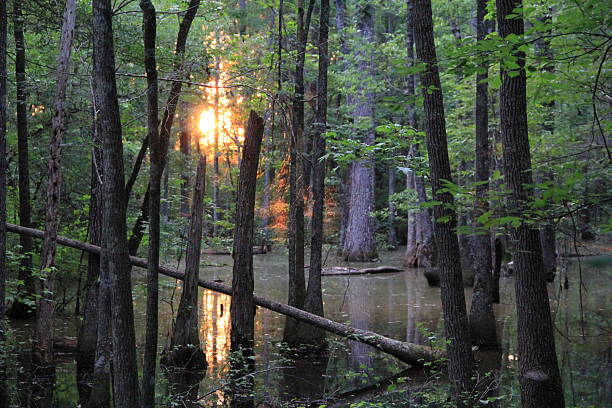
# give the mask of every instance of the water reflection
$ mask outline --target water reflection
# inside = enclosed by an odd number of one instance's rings
[[[199,335],[201,343],[203,346],[207,361],[212,372],[218,375],[222,374],[228,358],[230,349],[230,330],[231,326],[230,317],[230,297],[226,295],[206,290],[200,292],[199,323]]]

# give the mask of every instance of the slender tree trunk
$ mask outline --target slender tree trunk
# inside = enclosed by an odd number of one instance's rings
[[[271,249],[270,232],[271,214],[270,209],[272,178],[272,157],[275,111],[275,102],[273,101],[271,107],[264,116],[264,124],[265,128],[264,133],[264,151],[266,152],[264,155],[265,159],[264,166],[264,180],[262,200],[262,208],[263,214],[262,218],[263,224],[263,237],[262,248],[266,248],[268,251]]]
[[[397,244],[397,235],[395,225],[395,214],[396,208],[392,198],[395,193],[396,175],[396,169],[394,165],[390,165],[388,169],[388,207],[389,211],[388,222],[388,233],[387,231],[388,244],[393,248],[395,248]]]
[[[8,274],[6,259],[7,184],[7,165],[6,136],[7,130],[6,126],[8,121],[7,112],[7,75],[6,52],[0,52],[0,345],[4,350],[6,338],[5,309],[6,282]],[[8,406],[8,388],[6,370],[7,367],[4,352],[0,357],[0,407],[4,408]],[[7,50],[7,2],[3,0],[0,4],[0,50]]]
[[[492,291],[493,284],[491,239],[489,231],[481,231],[472,237],[472,243],[474,252],[475,281],[469,318],[470,322],[471,337],[473,344],[484,346],[494,346],[498,344],[493,306]],[[482,183],[477,185],[473,216],[476,227],[483,228],[483,225],[478,223],[477,219],[489,210],[489,200],[487,196],[489,185],[490,163],[489,148],[488,111],[488,61],[484,60],[485,56],[481,54],[479,56],[482,60],[479,67],[482,71],[476,77],[475,146],[475,182]],[[477,41],[483,41],[488,33],[487,23],[484,19],[487,12],[487,0],[477,0],[476,21]]]
[[[20,1],[13,1],[13,18],[15,49],[15,70],[17,103],[16,101],[17,119],[18,159],[19,191],[19,215],[20,225],[31,228],[31,214],[29,168],[28,133],[27,110],[27,90],[25,44],[23,25],[23,17]],[[34,280],[32,276],[32,241],[30,237],[20,236],[20,249],[22,256],[19,269],[19,280],[23,282],[23,286],[19,286],[16,298],[7,314],[14,318],[26,317],[34,311],[33,307],[22,301],[21,298],[34,296],[36,290]]]
[[[171,133],[177,106],[183,83],[180,81],[176,81],[172,83],[168,96],[161,123],[159,132],[161,151],[161,165],[162,171],[170,169],[165,169],[167,162],[167,155]],[[188,34],[200,4],[200,0],[190,0],[188,9],[184,14],[180,24],[176,42],[174,67],[175,75],[179,80],[184,74],[183,60],[185,51]],[[150,184],[145,195],[141,208],[141,213],[134,224],[129,241],[129,251],[131,255],[135,255],[137,251],[145,231],[149,216],[148,211],[149,206],[148,202],[150,195]]]
[[[434,233],[440,271],[442,305],[443,309],[445,336],[450,341],[447,346],[448,358],[448,371],[451,382],[455,388],[456,404],[461,405],[460,392],[471,392],[471,379],[474,366],[464,295],[458,242],[455,230],[456,224],[456,215],[453,208],[454,200],[452,194],[438,191],[443,187],[442,180],[452,180],[449,162],[443,100],[434,41],[431,0],[416,0],[414,4],[415,42],[418,59],[426,64],[426,69],[420,75],[423,91],[426,119],[427,147],[429,155],[430,175],[435,200],[445,204],[434,206]]]
[[[89,253],[88,257],[87,278],[85,289],[86,296],[82,322],[77,336],[76,376],[80,402],[82,407],[88,407],[92,388],[98,329],[98,317],[102,309],[98,307],[99,291],[100,260],[99,255]],[[91,166],[90,200],[88,234],[90,243],[97,246],[101,246],[101,214],[103,202],[102,197],[102,183],[103,173],[102,152],[100,148],[101,142],[94,122],[93,143]],[[97,116],[94,113],[94,121]]]
[[[313,142],[313,197],[314,201],[313,205],[311,226],[312,230],[309,277],[304,310],[320,316],[324,315],[321,280],[322,266],[323,261],[322,252],[324,237],[323,225],[324,215],[325,185],[325,173],[326,163],[323,159],[325,152],[325,140],[323,136],[327,126],[327,95],[329,55],[328,50],[329,14],[329,0],[321,0],[320,11],[320,19],[318,45],[318,62],[317,94],[316,115],[312,136]],[[322,330],[314,330],[309,326],[302,336],[302,342],[316,345],[320,347],[324,346],[325,334]]]
[[[303,151],[304,115],[304,73],[306,38],[307,34],[304,21],[304,0],[297,0],[297,55],[295,71],[292,117],[292,123],[290,137],[290,173],[289,216],[288,241],[289,245],[288,262],[289,271],[288,304],[295,307],[302,308],[305,300],[306,290],[304,271],[304,206]],[[286,322],[283,340],[293,346],[299,341],[296,328],[297,322],[292,319],[287,319]]]
[[[565,407],[562,385],[555,350],[554,329],[552,323],[539,235],[537,230],[530,228],[528,224],[523,223],[518,227],[510,229],[516,248],[513,258],[516,272],[515,285],[517,308],[517,327],[521,402],[523,407]],[[525,187],[532,184],[530,149],[528,135],[526,89],[525,53],[513,48],[513,55],[519,68],[509,72],[508,68],[502,67],[502,82],[500,92],[500,119],[503,144],[506,182],[511,192],[509,205],[512,214],[521,217],[523,205],[533,197],[533,191]],[[500,37],[505,38],[510,35],[521,37],[524,33],[524,22],[520,11],[516,14],[516,8],[522,9],[522,0],[497,0],[497,15]]]
[[[234,262],[233,267],[232,294],[230,314],[231,326],[231,351],[236,354],[232,362],[232,372],[235,379],[247,373],[252,372],[254,367],[253,357],[255,304],[253,295],[254,285],[252,247],[253,241],[254,215],[257,169],[264,128],[263,121],[255,112],[251,110],[246,130],[240,172],[240,177],[237,196],[233,252]],[[232,402],[232,407],[253,407],[254,403],[251,394],[253,390],[253,377],[248,377],[234,391]]]
[[[103,143],[104,180],[103,189],[104,200],[102,230],[102,258],[103,268],[107,268],[110,281],[111,326],[112,332],[113,393],[115,406],[130,408],[140,406],[140,401],[136,353],[129,256],[126,235],[126,209],[121,126],[115,79],[115,65],[112,24],[112,13],[110,0],[93,0],[93,38],[94,50],[93,78],[96,103],[98,110],[98,130]]]
[[[70,72],[70,60],[76,17],[76,0],[67,0],[64,14],[57,71],[53,125],[53,133],[49,149],[49,181],[47,193],[47,205],[41,271],[43,276],[41,298],[39,302],[36,324],[36,343],[34,351],[34,365],[51,365],[53,360],[53,324],[54,304],[53,306],[56,244],[59,222],[59,208],[61,177],[61,144],[63,140],[65,129],[65,110],[66,94]]]
[[[343,250],[345,258],[349,261],[370,261],[378,257],[375,238],[376,226],[375,218],[370,215],[374,210],[374,165],[371,160],[361,159],[351,165],[351,184],[347,227]],[[354,120],[357,126],[357,131],[364,133],[363,142],[369,145],[374,144],[374,93],[371,85],[367,84],[367,80],[375,78],[375,72],[373,55],[369,47],[374,41],[374,7],[369,3],[359,6],[358,26],[361,36],[361,47],[353,51],[358,62],[358,70],[366,76],[366,83],[360,82],[357,89],[359,95],[356,99],[353,114]]]
[[[204,152],[198,150],[199,158],[194,188],[185,265],[185,278],[170,347],[165,358],[164,364],[176,369],[185,369],[191,371],[200,371],[205,370],[207,365],[206,358],[201,349],[198,330],[198,286],[202,233],[203,215],[204,211],[203,206],[205,186],[206,158]]]
[[[142,408],[155,408],[155,387],[157,354],[159,285],[158,281],[160,248],[160,213],[162,169],[160,136],[158,129],[158,94],[157,71],[155,51],[156,47],[156,10],[151,0],[140,0],[140,7],[143,13],[143,22],[144,62],[147,79],[147,135],[150,145],[150,159],[149,236],[147,280],[146,324],[142,388]]]

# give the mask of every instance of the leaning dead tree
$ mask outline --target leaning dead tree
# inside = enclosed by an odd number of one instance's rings
[[[444,357],[444,352],[430,347],[401,341],[389,338],[367,330],[357,329],[316,315],[291,306],[255,295],[253,298],[255,305],[265,308],[306,323],[336,335],[369,345],[402,361],[413,366],[421,367],[424,363],[437,361]],[[100,247],[76,240],[58,236],[58,244],[96,254],[100,254]],[[217,282],[199,279],[198,285],[203,288],[232,296],[232,287]],[[8,232],[29,235],[36,238],[43,238],[43,231],[7,223],[6,228]],[[159,272],[164,275],[184,281],[185,274],[175,269],[160,265]],[[130,256],[131,265],[147,269],[148,263],[146,259]]]

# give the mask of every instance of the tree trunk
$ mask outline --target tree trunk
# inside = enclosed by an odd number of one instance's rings
[[[144,62],[147,79],[147,135],[150,145],[150,160],[149,235],[147,283],[146,321],[142,389],[142,408],[155,408],[155,388],[158,334],[158,313],[159,291],[158,275],[160,251],[160,213],[162,168],[160,135],[158,129],[158,95],[157,68],[155,52],[156,46],[156,10],[151,0],[140,0],[140,7],[143,13],[143,28]]]
[[[361,159],[351,165],[351,182],[348,219],[343,251],[346,261],[371,261],[378,257],[375,238],[376,226],[376,219],[370,215],[374,210],[374,163],[367,159]],[[358,64],[358,70],[370,79],[375,78],[375,70],[373,56],[368,45],[374,43],[374,7],[368,3],[360,7],[358,19],[358,24],[362,43],[362,47],[354,51]],[[374,93],[371,86],[361,81],[358,86],[359,97],[356,99],[353,114],[357,132],[364,134],[363,142],[369,145],[374,144]]]
[[[475,282],[473,292],[473,296],[469,315],[471,336],[473,344],[481,346],[494,346],[498,345],[493,307],[492,290],[493,282],[491,240],[489,229],[481,231],[472,237],[472,244],[474,251]],[[481,53],[478,57],[482,59],[480,65],[481,73],[476,74],[475,146],[475,182],[483,184],[477,184],[473,215],[475,226],[483,229],[483,225],[477,222],[478,217],[486,213],[489,209],[488,193],[490,168],[488,118],[488,62]],[[477,0],[476,20],[477,42],[483,41],[488,33],[488,28],[485,20],[487,0]]]
[[[95,97],[98,114],[97,129],[102,140],[104,171],[103,195],[104,199],[102,229],[102,251],[101,260],[103,268],[108,268],[111,313],[114,405],[129,408],[138,407],[140,398],[137,367],[129,256],[126,237],[126,209],[121,126],[115,79],[115,64],[112,25],[112,13],[110,0],[93,0],[93,36],[94,52],[93,77]]]
[[[428,362],[435,362],[444,357],[444,353],[432,348],[396,340],[371,332],[357,329],[284,304],[254,295],[253,300],[254,304],[307,323],[339,336],[352,339],[369,345],[383,352],[393,356],[411,365],[419,367]],[[60,236],[57,240],[59,244],[96,254],[100,253],[100,247]],[[198,285],[203,288],[228,295],[233,296],[232,287],[217,282],[198,279]],[[8,231],[32,236],[38,238],[42,238],[44,233],[42,231],[23,227],[12,224],[6,224]],[[185,280],[185,274],[169,267],[160,266],[159,272],[166,276],[181,280]],[[146,259],[131,256],[130,261],[133,266],[147,268],[148,263]]]
[[[41,271],[43,276],[41,298],[39,302],[36,323],[36,344],[34,350],[34,366],[40,365],[45,366],[52,364],[53,358],[53,319],[54,309],[53,300],[55,267],[56,243],[59,224],[59,208],[61,177],[61,144],[63,140],[65,129],[65,113],[64,109],[70,71],[70,60],[76,17],[76,0],[67,0],[63,20],[57,71],[53,124],[53,133],[50,144],[49,153],[47,204]]]
[[[253,295],[254,285],[252,248],[253,244],[254,215],[257,169],[264,128],[263,121],[255,112],[251,111],[246,129],[237,195],[233,253],[234,261],[233,265],[232,294],[230,314],[231,326],[231,351],[236,354],[232,364],[232,372],[235,379],[253,371],[255,365],[253,360],[255,303]],[[253,390],[253,377],[247,377],[234,392],[232,403],[232,407],[250,407],[254,406],[251,394]]]
[[[433,238],[433,227],[429,208],[413,212],[413,224],[409,230],[410,234],[414,237],[412,247],[407,244],[407,252],[405,262],[425,269],[425,274],[430,285],[439,286],[439,274],[433,254],[435,250]],[[416,74],[410,74],[407,81],[406,94],[408,99],[407,108],[408,125],[414,130],[418,130],[418,117],[416,109],[416,98],[417,78]],[[414,17],[413,12],[414,0],[407,0],[407,17],[406,36],[408,67],[414,67],[416,61],[414,53]],[[407,181],[407,187],[412,186],[417,194],[417,203],[422,206],[428,201],[424,177],[413,170],[406,176],[412,178]],[[412,144],[409,156],[416,161],[421,154],[419,144]]]
[[[389,211],[388,220],[388,226],[387,237],[388,243],[391,248],[395,248],[397,244],[397,235],[395,225],[395,213],[396,209],[395,204],[392,199],[392,197],[395,193],[395,187],[396,179],[395,174],[396,170],[394,165],[390,165],[388,169],[388,207]]]
[[[290,136],[290,183],[288,240],[289,248],[288,261],[289,273],[288,304],[295,307],[302,308],[305,300],[306,290],[304,271],[304,203],[303,154],[304,112],[304,73],[306,38],[307,34],[304,21],[304,0],[297,0],[297,55],[295,73],[291,131]],[[286,319],[283,341],[294,347],[299,341],[296,328],[297,322],[292,319]]]
[[[215,86],[214,93],[214,112],[215,124],[214,135],[213,158],[213,223],[212,234],[215,238],[218,234],[219,208],[220,204],[219,193],[219,106],[220,98],[219,94],[220,90],[219,88],[220,78],[220,57],[215,55]],[[217,44],[219,44],[219,40],[217,35]]]
[[[556,356],[554,334],[544,273],[541,246],[538,231],[529,227],[525,222],[519,226],[510,230],[516,249],[513,257],[516,272],[515,285],[517,308],[517,327],[521,402],[523,407],[561,407],[565,405],[561,380]],[[506,182],[511,191],[509,206],[511,214],[522,218],[522,206],[533,197],[533,192],[524,186],[532,184],[530,149],[528,135],[526,89],[525,54],[513,47],[513,56],[519,68],[511,72],[502,66],[502,82],[500,92],[500,121],[503,144]],[[516,15],[514,10],[523,6],[522,0],[497,0],[497,15],[500,37],[505,38],[510,35],[521,37],[524,33],[524,24],[522,14]]]
[[[204,152],[198,151],[199,158],[194,188],[185,262],[185,278],[182,290],[180,302],[174,327],[170,347],[164,360],[164,364],[176,369],[180,368],[195,372],[205,370],[207,365],[206,358],[201,349],[198,330],[198,285],[201,245],[202,240],[203,206],[205,186],[206,158]]]
[[[4,348],[6,339],[5,308],[6,282],[8,273],[6,259],[7,184],[7,162],[6,139],[8,117],[7,116],[7,75],[6,52],[0,52],[0,347]],[[6,370],[6,360],[4,357],[0,359],[0,407],[7,407],[9,399]],[[7,2],[4,1],[0,3],[0,50],[7,50]]]
[[[263,236],[262,247],[269,251],[271,248],[270,234],[271,214],[270,209],[272,177],[272,154],[275,113],[275,103],[273,100],[271,109],[267,110],[264,116],[264,124],[265,128],[264,133],[264,148],[265,152],[264,173],[264,180],[262,200],[262,206]]]
[[[183,83],[180,81],[174,81],[171,85],[159,130],[161,153],[161,167],[163,172],[167,163],[167,155],[171,133],[177,106]],[[200,0],[190,0],[187,10],[184,14],[180,24],[176,43],[175,52],[174,69],[176,77],[180,80],[183,74],[183,61],[188,34],[200,4]],[[145,231],[149,216],[148,211],[149,205],[148,205],[150,185],[149,185],[145,194],[141,208],[141,213],[134,224],[129,241],[129,250],[131,255],[135,255],[137,251]]]
[[[87,279],[85,287],[86,296],[82,322],[77,336],[76,375],[80,402],[82,407],[88,407],[92,388],[97,339],[98,335],[98,316],[102,309],[98,307],[100,266],[100,260],[99,255],[89,253],[88,258]],[[103,202],[102,197],[102,189],[103,167],[100,135],[96,131],[96,114],[94,113],[94,129],[92,141],[91,178],[88,235],[90,244],[101,246],[101,214]],[[108,383],[109,379],[104,380]],[[94,112],[96,108],[94,104]]]
[[[27,110],[27,90],[25,44],[23,25],[23,17],[20,1],[13,1],[13,15],[15,50],[16,95],[18,155],[19,197],[19,215],[20,225],[31,228],[31,214],[29,168],[28,133]],[[23,282],[23,286],[19,286],[16,298],[7,314],[14,318],[23,318],[34,312],[34,308],[20,299],[27,297],[33,297],[36,291],[35,284],[32,274],[32,241],[30,237],[20,236],[20,249],[22,256],[19,268],[19,280]]]
[[[464,295],[458,242],[455,230],[456,224],[456,215],[454,209],[454,197],[448,192],[438,192],[443,186],[442,180],[452,181],[449,162],[443,100],[435,50],[431,4],[431,0],[416,0],[414,6],[415,42],[418,59],[426,64],[426,69],[420,75],[423,91],[426,119],[427,147],[429,155],[430,175],[435,200],[445,204],[434,206],[434,233],[440,272],[441,294],[444,322],[445,336],[450,341],[447,346],[449,360],[448,365],[449,378],[455,389],[456,404],[461,405],[460,393],[471,391],[472,375],[474,364]]]
[[[320,19],[318,45],[318,66],[316,116],[312,134],[313,144],[313,177],[312,181],[314,201],[313,205],[311,225],[312,232],[311,241],[310,266],[304,310],[320,316],[324,315],[321,280],[323,258],[322,251],[324,236],[323,226],[324,214],[325,186],[325,173],[326,163],[323,159],[325,152],[325,140],[322,136],[327,126],[327,93],[329,56],[328,51],[329,15],[329,0],[321,0],[320,11]],[[319,348],[324,347],[325,333],[320,330],[313,330],[310,326],[307,331],[302,329],[301,342],[313,345]]]

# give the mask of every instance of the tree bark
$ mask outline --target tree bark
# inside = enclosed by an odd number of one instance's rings
[[[357,329],[293,307],[255,295],[253,299],[254,304],[307,323],[336,335],[364,343],[414,366],[419,367],[428,362],[435,362],[444,357],[444,352],[428,347],[396,340],[371,332]],[[57,240],[59,244],[96,254],[100,253],[100,247],[90,244],[60,236]],[[197,284],[203,288],[228,295],[233,296],[232,287],[217,282],[199,279]],[[26,234],[38,238],[43,238],[43,231],[27,228],[7,223],[7,230],[19,234]],[[159,270],[161,274],[180,280],[185,280],[185,274],[169,267],[161,266]],[[130,261],[133,266],[147,268],[148,263],[146,259],[131,256]]]
[[[235,379],[253,371],[254,367],[254,362],[252,358],[254,351],[254,328],[255,306],[253,294],[254,286],[252,246],[253,244],[254,216],[257,170],[264,128],[263,119],[251,110],[246,130],[240,172],[240,177],[237,196],[233,253],[234,261],[233,265],[232,294],[230,314],[231,326],[231,350],[235,355],[232,361],[232,373]],[[253,379],[251,375],[234,390],[231,407],[253,407],[254,403],[251,394],[254,386]]]
[[[6,259],[7,184],[7,162],[6,139],[8,117],[7,116],[7,75],[6,52],[0,52],[0,346],[4,348],[6,339],[5,308],[6,282],[8,274]],[[8,406],[8,388],[6,370],[7,366],[5,357],[0,355],[0,407],[4,407]],[[7,2],[4,1],[0,3],[0,49],[7,50]]]
[[[126,235],[126,209],[121,124],[115,79],[115,65],[112,24],[112,13],[110,0],[93,0],[93,77],[96,105],[98,109],[97,129],[102,140],[104,171],[103,195],[104,199],[102,227],[102,246],[101,263],[108,269],[111,312],[113,380],[114,405],[129,408],[140,406],[140,401],[136,353],[129,256]]]
[[[65,129],[65,110],[66,94],[70,72],[70,61],[76,17],[76,0],[66,0],[60,43],[55,94],[54,115],[52,123],[53,133],[49,148],[49,176],[47,194],[47,205],[41,270],[43,276],[41,298],[39,302],[36,323],[36,344],[34,350],[34,366],[38,365],[45,366],[52,364],[53,358],[53,320],[54,308],[53,301],[55,266],[56,244],[59,223],[59,208],[61,177],[61,144],[63,140]]]
[[[481,346],[494,346],[498,344],[493,306],[492,291],[493,282],[491,240],[489,230],[481,231],[472,237],[472,244],[474,251],[474,258],[475,280],[472,301],[469,314],[471,337],[473,344]],[[481,61],[479,65],[480,72],[476,75],[475,143],[475,182],[483,184],[477,184],[473,214],[475,227],[484,228],[482,224],[478,223],[477,218],[489,211],[489,203],[487,195],[489,187],[490,161],[489,152],[488,109],[488,62],[483,54],[478,54]],[[476,0],[476,19],[477,41],[482,42],[488,33],[487,23],[484,19],[487,12],[487,0]]]
[[[323,159],[325,152],[325,140],[323,136],[327,126],[327,94],[329,55],[328,50],[329,14],[329,0],[321,0],[320,11],[320,19],[318,45],[318,63],[317,93],[316,116],[312,134],[313,144],[313,177],[312,181],[314,202],[313,204],[311,226],[312,232],[311,241],[310,264],[307,289],[304,310],[320,316],[324,315],[321,280],[323,258],[322,253],[324,234],[323,228],[325,191],[325,173],[326,163]],[[303,330],[300,341],[319,347],[324,347],[325,333],[320,330],[313,330],[309,327],[307,331]]]
[[[200,0],[190,0],[189,5],[180,24],[176,42],[174,68],[175,74],[178,80],[172,83],[168,96],[161,123],[159,132],[161,152],[161,167],[163,172],[167,163],[167,155],[172,128],[177,106],[183,83],[180,79],[184,74],[184,56],[188,34],[200,4]],[[129,241],[129,250],[131,255],[135,255],[137,251],[145,231],[149,216],[148,211],[148,205],[150,185],[149,185],[145,194],[141,208],[141,213],[134,224]]]
[[[529,227],[525,222],[519,226],[511,229],[511,234],[516,250],[513,257],[516,272],[515,285],[517,308],[517,328],[521,401],[523,407],[561,407],[565,405],[561,380],[555,350],[554,329],[552,323],[548,295],[545,280],[541,246],[538,231]],[[521,218],[523,208],[526,202],[533,198],[533,191],[525,186],[532,184],[530,149],[528,135],[526,89],[525,53],[513,47],[513,56],[519,67],[511,72],[502,65],[502,82],[500,90],[500,120],[504,154],[504,161],[506,182],[511,192],[509,203],[510,213]],[[524,33],[524,24],[521,12],[516,15],[516,8],[522,11],[523,0],[497,0],[497,15],[500,37],[505,38],[510,35],[521,37]]]
[[[444,319],[445,336],[450,341],[447,346],[449,378],[455,389],[455,402],[461,406],[461,393],[471,391],[472,375],[474,364],[463,288],[459,249],[456,231],[456,215],[454,209],[454,197],[448,192],[438,192],[443,186],[443,180],[452,180],[449,162],[443,100],[434,41],[431,0],[416,0],[414,4],[415,41],[417,56],[427,67],[421,72],[420,78],[423,91],[426,120],[427,147],[429,155],[430,175],[435,200],[444,204],[434,206],[434,233],[440,272],[441,296]]]
[[[99,293],[100,259],[98,254],[88,253],[87,279],[85,289],[86,296],[82,322],[77,337],[76,372],[77,386],[79,393],[79,399],[82,407],[88,407],[93,384],[94,366],[96,357],[99,317],[103,318],[103,309],[98,307]],[[103,204],[102,195],[103,164],[100,137],[96,130],[95,120],[97,115],[94,113],[94,130],[92,140],[93,144],[91,166],[90,199],[88,232],[89,242],[94,245],[101,246],[101,213]],[[111,379],[107,378],[102,381],[107,384]],[[103,399],[110,400],[108,395]],[[94,103],[94,112],[97,108]]]
[[[219,86],[220,82],[220,57],[215,55],[215,73],[214,108],[215,127],[214,132],[213,159],[213,217],[212,234],[215,238],[218,234],[219,209],[220,205],[219,192],[219,153],[219,108],[220,96],[219,94],[220,90]],[[217,36],[217,44],[219,44],[219,40]]]
[[[206,159],[204,152],[198,151],[199,158],[194,188],[185,265],[185,278],[182,290],[180,302],[174,327],[170,347],[164,360],[164,364],[171,367],[184,369],[195,372],[205,370],[207,365],[206,358],[201,349],[198,330],[198,282],[202,236],[203,206],[205,185]]]
[[[143,13],[143,28],[144,62],[147,79],[147,136],[150,146],[150,157],[149,238],[148,254],[146,320],[142,389],[142,408],[155,408],[155,388],[158,334],[158,313],[159,291],[158,274],[160,251],[160,213],[162,168],[160,135],[158,129],[158,95],[157,68],[155,52],[156,46],[156,10],[151,0],[140,0],[140,7]]]
[[[27,89],[25,43],[23,27],[24,21],[20,1],[13,1],[13,17],[15,48],[15,60],[17,127],[18,155],[19,197],[19,216],[20,226],[31,227],[31,214],[29,168],[28,132],[27,109]],[[20,251],[22,256],[19,268],[19,280],[23,282],[23,286],[19,286],[16,298],[7,314],[13,318],[22,318],[34,313],[34,307],[20,300],[25,297],[33,297],[36,292],[35,284],[32,274],[32,241],[30,237],[20,236]]]
[[[376,219],[370,215],[374,210],[374,165],[372,161],[367,159],[361,159],[351,165],[351,182],[348,219],[343,251],[346,261],[371,261],[378,257],[375,238],[376,226]],[[358,70],[365,75],[367,80],[375,77],[375,70],[373,56],[369,48],[374,41],[374,7],[368,3],[360,7],[358,18],[358,25],[361,37],[361,47],[353,51],[358,62]],[[370,145],[374,143],[374,92],[370,84],[360,82],[353,112],[354,121],[357,126],[357,132],[364,134],[363,142]]]

